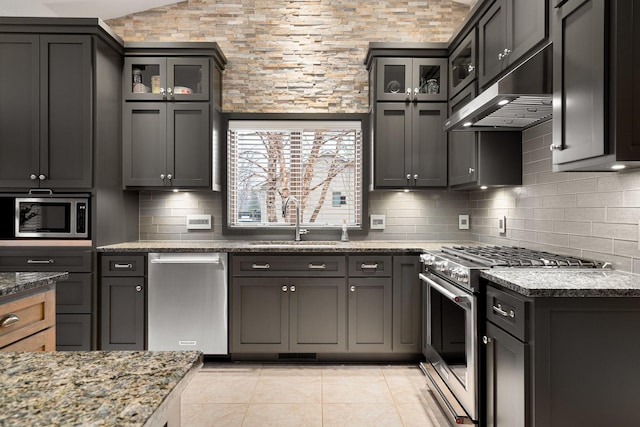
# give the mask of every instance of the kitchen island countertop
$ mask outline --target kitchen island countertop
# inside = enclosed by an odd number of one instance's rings
[[[54,283],[68,278],[68,272],[0,272],[0,297],[9,296],[19,292],[40,287],[54,284]]]
[[[481,276],[505,288],[529,297],[640,297],[640,275],[619,271],[603,269],[563,269],[551,268],[547,269],[533,268],[495,268],[481,271]]]
[[[0,353],[0,399],[2,406],[0,413],[0,425],[52,426],[56,425],[111,426],[163,426],[177,403],[178,413],[181,394],[202,365],[202,354],[196,351],[178,352],[134,352],[112,351],[108,352],[16,352]]]
[[[474,242],[426,241],[392,241],[364,240],[344,242],[332,241],[304,241],[300,242],[286,241],[276,241],[220,240],[211,240],[207,241],[140,241],[128,242],[98,247],[97,252],[218,252],[241,253],[289,253],[293,252],[308,253],[372,253],[376,252],[395,253],[420,253],[426,250],[439,250],[442,246],[461,245],[474,245]]]

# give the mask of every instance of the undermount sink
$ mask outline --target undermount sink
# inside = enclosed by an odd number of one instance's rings
[[[250,245],[254,247],[273,247],[292,246],[315,247],[331,247],[337,244],[337,241],[295,241],[292,240],[288,241],[256,241],[250,242]]]

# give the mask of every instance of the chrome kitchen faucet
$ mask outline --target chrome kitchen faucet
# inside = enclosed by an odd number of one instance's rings
[[[301,241],[300,237],[302,233],[303,234],[307,234],[308,230],[304,229],[300,229],[300,210],[299,203],[296,197],[292,196],[288,196],[285,200],[283,204],[282,213],[283,218],[285,218],[287,209],[289,202],[293,202],[295,205],[296,218],[295,227],[295,241]]]

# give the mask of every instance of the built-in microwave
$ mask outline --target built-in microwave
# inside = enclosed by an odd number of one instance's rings
[[[13,215],[13,238],[44,238],[67,239],[89,239],[89,210],[90,200],[89,196],[61,195],[50,195],[45,197],[35,196],[15,197],[12,204],[14,208]]]

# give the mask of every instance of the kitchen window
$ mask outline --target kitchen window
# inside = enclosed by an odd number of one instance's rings
[[[306,229],[333,229],[342,227],[344,221],[349,228],[361,229],[363,220],[363,122],[358,114],[358,120],[229,120],[227,132],[227,190],[226,201],[227,229],[236,229],[276,228],[295,224],[295,204],[290,202],[285,217],[282,213],[283,202],[292,195],[298,202],[300,210],[300,222]]]

